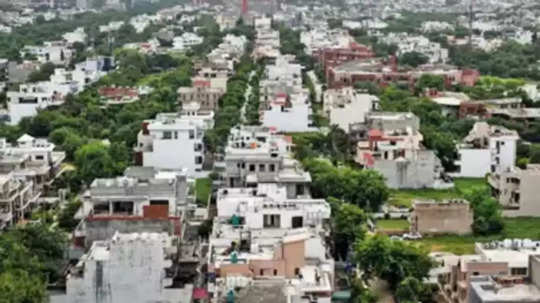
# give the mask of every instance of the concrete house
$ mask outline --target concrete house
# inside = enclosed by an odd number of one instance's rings
[[[540,165],[534,164],[529,164],[526,169],[515,167],[513,169],[488,175],[488,184],[490,185],[493,195],[503,207],[503,215],[511,217],[528,217],[532,216],[536,217],[540,216],[540,202],[538,199],[538,186],[540,183]]]
[[[172,235],[179,233],[180,216],[186,205],[187,184],[185,172],[173,171],[162,171],[149,167],[128,167],[121,177],[105,179],[97,179],[93,181],[89,189],[83,196],[83,203],[75,218],[83,219],[74,232],[74,244],[81,247],[89,247],[94,241],[110,239],[116,231],[123,232],[167,232]]]
[[[136,165],[150,166],[162,169],[187,169],[190,174],[201,170],[204,159],[204,146],[203,142],[204,132],[213,127],[214,122],[213,120],[214,114],[210,111],[199,111],[198,104],[192,104],[185,105],[181,113],[161,113],[156,116],[156,119],[143,121],[142,129],[138,135],[137,146],[134,148],[135,154]]]
[[[451,174],[457,177],[471,177],[480,178],[484,177],[489,173],[498,173],[513,169],[516,162],[516,148],[519,137],[517,131],[509,130],[501,126],[491,126],[485,122],[477,122],[462,143],[457,145],[458,157],[456,161],[457,171]]]
[[[64,302],[75,302],[86,303],[99,302],[103,303],[124,302],[144,303],[149,302],[178,303],[187,303],[191,302],[193,286],[187,284],[185,288],[174,287],[172,279],[166,273],[173,265],[173,260],[177,250],[172,238],[166,233],[117,233],[103,241],[97,241],[93,243],[89,251],[83,255],[75,266],[71,268],[66,280],[66,293],[64,297]]]
[[[421,144],[423,137],[419,130],[419,122],[418,117],[411,113],[395,113],[379,112],[369,114],[366,118],[366,126],[370,127],[363,139],[358,140],[355,161],[363,167],[373,169],[379,172],[385,177],[387,185],[391,188],[447,188],[452,187],[454,183],[446,182],[444,178],[445,173],[440,161],[433,151],[425,149]]]
[[[227,186],[234,187],[255,187],[259,184],[266,183],[273,183],[285,186],[288,198],[293,198],[299,196],[309,196],[309,184],[311,181],[311,177],[309,173],[304,171],[298,161],[292,158],[290,154],[292,146],[291,138],[271,132],[268,128],[260,127],[249,127],[245,126],[240,128],[236,128],[232,130],[225,152],[225,165],[226,163],[225,176]]]
[[[360,94],[350,87],[339,89],[330,89],[325,91],[323,97],[323,110],[329,120],[331,125],[337,125],[346,132],[349,132],[350,126],[359,123],[364,123],[366,114],[370,112],[378,109],[379,100],[376,96],[365,94]]]

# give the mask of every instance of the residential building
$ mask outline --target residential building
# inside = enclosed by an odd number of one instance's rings
[[[192,83],[192,87],[179,87],[177,91],[177,99],[180,105],[186,105],[191,103],[195,103],[199,106],[200,110],[207,111],[217,111],[219,107],[219,102],[220,98],[224,95],[226,90],[224,90],[221,88],[216,88],[211,86],[212,82],[211,80],[200,79],[196,79]]]
[[[200,44],[203,43],[203,37],[201,37],[194,33],[184,32],[181,36],[175,37],[173,39],[173,50],[184,51],[192,47]]]
[[[287,198],[294,198],[302,196],[309,196],[309,183],[311,183],[311,178],[310,174],[302,169],[301,165],[297,160],[293,159],[290,153],[292,148],[291,138],[283,135],[277,135],[269,129],[264,127],[251,127],[246,126],[232,129],[225,152],[225,178],[227,186],[232,187],[255,187],[259,184],[274,183],[285,187],[287,191]]]
[[[9,117],[11,125],[17,125],[24,117],[32,117],[36,115],[39,109],[44,109],[50,106],[58,106],[64,103],[64,98],[67,94],[72,92],[73,88],[70,84],[62,86],[63,91],[56,91],[52,84],[49,82],[38,82],[40,83],[21,84],[18,91],[8,91],[7,94],[8,103],[7,104]]]
[[[501,126],[491,126],[485,122],[476,122],[466,138],[465,137],[462,143],[457,145],[458,159],[455,163],[457,168],[452,175],[458,177],[466,177],[483,178],[489,173],[498,173],[511,170],[514,166],[516,162],[516,148],[519,137],[518,133],[513,130],[509,130]]]
[[[480,280],[485,282],[486,276],[494,280],[504,282],[498,287],[511,287],[515,282],[522,283],[536,276],[534,268],[538,269],[537,258],[537,252],[540,242],[527,239],[507,239],[503,241],[494,241],[475,244],[475,255],[457,255],[437,253],[432,256],[440,264],[438,268],[433,269],[430,274],[440,285],[439,302],[449,303],[490,302],[537,302],[524,300],[516,293],[517,301],[488,301],[471,301],[471,296],[477,296],[478,290],[473,284]],[[531,263],[536,264],[531,267]],[[519,291],[519,287],[514,289]],[[500,291],[504,293],[505,289]]]
[[[21,178],[16,177],[15,174],[10,172],[0,174],[0,231],[10,226],[12,226],[26,219],[28,219],[31,212],[35,207],[39,194],[34,191],[34,185],[31,181],[27,181]]]
[[[433,151],[425,149],[421,144],[423,137],[419,130],[419,122],[418,117],[411,113],[378,112],[369,114],[366,118],[366,131],[358,141],[355,161],[364,167],[376,170],[384,176],[387,184],[390,188],[447,188],[453,186],[446,176],[440,161]],[[356,129],[355,133],[359,133]]]
[[[473,86],[480,75],[478,71],[466,69],[462,70],[454,66],[439,64],[426,64],[413,69],[409,68],[398,67],[396,58],[392,57],[388,60],[379,58],[348,61],[348,62],[329,68],[327,74],[327,80],[329,88],[338,88],[346,86],[352,86],[357,82],[369,82],[381,85],[385,85],[391,83],[402,83],[413,87],[423,74],[441,75],[444,79],[445,88],[451,88],[452,85],[459,84],[467,86]]]
[[[40,65],[33,61],[24,61],[19,64],[13,61],[9,61],[7,69],[8,77],[8,83],[23,83],[27,81],[29,75],[33,72],[39,69]]]
[[[351,87],[347,87],[339,89],[329,89],[324,92],[323,99],[323,110],[331,125],[337,125],[346,132],[349,132],[350,126],[359,123],[364,123],[366,114],[370,112],[378,109],[379,101],[377,97],[372,95],[359,93]]]
[[[199,81],[210,81],[210,88],[215,89],[220,89],[226,92],[227,88],[227,84],[229,77],[233,76],[229,70],[225,69],[215,69],[209,66],[203,66],[199,71],[198,69],[196,76],[192,78],[192,83]]]
[[[530,164],[524,169],[516,167],[509,170],[491,174],[488,177],[488,182],[491,188],[493,195],[503,207],[503,215],[511,217],[536,217],[540,216],[540,204],[537,198],[538,190],[538,185],[540,181],[540,165],[534,164]]]
[[[24,134],[13,144],[8,143],[5,138],[0,138],[0,172],[5,174],[9,173],[13,173],[15,177],[23,179],[32,183],[36,192],[40,192],[44,197],[48,192],[48,188],[52,183],[62,172],[62,163],[65,158],[65,152],[59,151],[55,151],[56,146],[45,138],[37,138]]]
[[[77,42],[80,43],[86,43],[87,35],[83,27],[77,27],[73,32],[69,32],[65,33],[62,37],[67,43],[71,45]]]
[[[85,303],[100,302],[104,303],[123,302],[144,303],[149,302],[178,303],[192,303],[192,297],[193,285],[186,285],[184,289],[175,286],[171,275],[173,262],[177,253],[177,249],[172,238],[166,233],[155,232],[149,233],[122,233],[116,232],[112,237],[103,241],[94,242],[87,253],[83,255],[75,266],[70,269],[66,279],[66,293],[63,302],[76,302]]]
[[[357,43],[351,40],[347,45],[343,47],[329,48],[322,48],[314,51],[313,55],[317,58],[319,63],[322,65],[326,76],[328,77],[330,69],[352,61],[358,60],[362,60],[375,57],[374,52],[368,47]]]
[[[312,125],[312,109],[309,100],[309,94],[307,90],[302,87],[302,72],[303,66],[294,62],[294,58],[290,56],[281,56],[276,59],[274,64],[266,65],[263,79],[260,83],[260,119],[263,125],[267,127],[272,127],[281,132],[303,132],[316,130]]]
[[[528,261],[528,275],[524,277],[484,276],[471,278],[468,302],[473,303],[510,303],[533,302],[540,302],[540,283],[539,279],[540,269],[540,259],[539,255],[530,255]]]
[[[63,41],[50,41],[48,42],[44,42],[42,46],[32,46],[26,45],[20,52],[21,58],[26,58],[27,56],[36,57],[41,64],[46,63],[52,63],[56,65],[65,65],[69,63],[73,54],[73,50]]]
[[[214,113],[210,111],[199,111],[198,104],[185,104],[181,113],[161,113],[157,115],[155,119],[143,121],[142,128],[138,135],[137,145],[134,150],[137,165],[150,166],[162,169],[187,169],[190,174],[202,169],[204,158],[204,146],[203,142],[204,132],[213,127],[214,121],[213,122]]]
[[[237,36],[230,34],[223,37],[222,43],[209,54],[207,58],[210,64],[214,67],[222,69],[226,69],[230,71],[234,71],[234,63],[239,61],[242,54],[244,54],[247,43],[247,38],[244,36]]]
[[[417,52],[422,54],[427,57],[429,64],[444,63],[448,60],[449,54],[448,49],[441,47],[440,43],[432,42],[427,37],[410,35],[404,32],[402,33],[390,33],[379,40],[382,42],[391,45],[397,45],[398,48],[396,54],[397,56],[401,56],[406,53]]]
[[[259,184],[257,188],[228,188],[219,190],[217,199],[218,216],[215,220],[210,242],[209,270],[216,278],[210,281],[210,290],[215,299],[225,298],[232,289],[239,289],[239,291],[232,290],[234,295],[243,298],[252,286],[261,287],[256,281],[271,279],[279,283],[273,289],[284,293],[283,297],[296,302],[307,302],[305,298],[314,298],[320,302],[329,303],[333,287],[332,282],[334,278],[334,261],[328,257],[326,244],[322,236],[325,232],[323,223],[330,218],[330,207],[326,201],[308,198],[287,199],[286,188],[273,184]]]
[[[423,201],[419,200],[414,202],[412,212],[410,216],[410,230],[412,234],[420,233],[421,235],[438,234],[455,234],[462,235],[472,233],[473,211],[468,201],[456,199],[454,200],[436,201]]]
[[[75,217],[82,220],[74,232],[74,245],[81,247],[90,247],[93,242],[109,239],[116,231],[123,232],[167,232],[172,235],[180,233],[180,218],[186,206],[187,186],[187,178],[184,171],[168,171],[160,170],[150,167],[128,167],[122,177],[93,180],[89,190],[82,195],[82,205]]]
[[[300,34],[300,42],[305,45],[305,53],[309,55],[322,55],[325,51],[329,51],[333,49],[341,50],[342,52],[354,45],[353,38],[349,34],[347,30],[341,29],[335,29],[331,30],[327,28],[316,28],[309,31],[302,31]],[[349,49],[350,54],[354,53],[354,49]]]

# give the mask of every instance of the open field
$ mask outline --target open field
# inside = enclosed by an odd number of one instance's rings
[[[392,191],[389,201],[390,205],[399,206],[411,207],[414,199],[420,199],[441,200],[455,198],[462,198],[466,192],[471,190],[474,188],[487,188],[487,184],[485,178],[457,178],[454,180],[455,186],[453,189],[441,190],[429,189],[407,190],[396,190]]]

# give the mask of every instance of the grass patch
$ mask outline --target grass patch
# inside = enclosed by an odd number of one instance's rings
[[[505,227],[502,233],[498,235],[486,236],[465,236],[449,235],[423,238],[423,239],[415,242],[424,245],[433,252],[440,251],[451,252],[460,255],[474,253],[474,242],[486,242],[494,240],[501,240],[509,238],[528,238],[534,240],[540,240],[540,218],[504,218]]]
[[[411,207],[415,199],[440,200],[456,198],[461,198],[468,192],[476,188],[482,189],[488,187],[486,180],[483,178],[457,178],[454,180],[455,188],[443,190],[429,189],[422,189],[400,190],[393,190],[389,199],[389,204],[394,206]]]
[[[376,221],[376,228],[379,230],[408,230],[410,225],[408,221],[409,220],[401,219],[381,219]]]
[[[211,193],[212,181],[210,178],[199,178],[195,180],[195,191],[196,201],[198,205],[207,205],[208,200]]]

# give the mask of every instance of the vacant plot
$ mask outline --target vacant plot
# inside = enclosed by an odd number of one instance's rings
[[[195,192],[196,200],[198,205],[207,205],[209,197],[211,193],[212,181],[210,178],[200,178],[195,180]]]
[[[401,230],[405,231],[409,229],[409,224],[408,220],[400,219],[387,219],[389,220],[383,219],[385,220],[377,220],[376,225],[376,226],[378,230],[387,231],[401,231]]]
[[[406,190],[396,190],[392,191],[389,201],[390,205],[398,206],[411,207],[413,202],[415,199],[440,200],[456,198],[462,198],[465,193],[477,188],[481,189],[483,188],[487,188],[487,184],[485,178],[456,178],[454,181],[455,187],[451,189],[443,190],[428,189]]]
[[[417,242],[425,245],[432,251],[443,251],[450,252],[461,255],[474,253],[474,242],[486,242],[494,240],[500,240],[510,238],[526,238],[534,240],[540,240],[540,218],[504,218],[505,227],[502,233],[498,235],[488,236],[461,236],[449,235],[433,237],[427,237]]]

